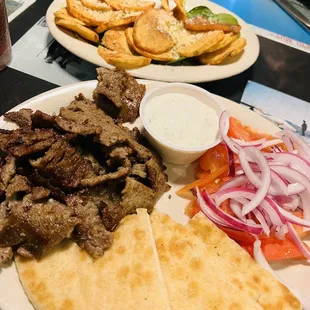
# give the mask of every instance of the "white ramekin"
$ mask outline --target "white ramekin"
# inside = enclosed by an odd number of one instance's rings
[[[196,160],[206,151],[216,145],[221,141],[219,130],[219,127],[216,141],[210,144],[202,145],[198,148],[175,147],[157,136],[149,128],[145,120],[145,108],[151,98],[168,93],[179,93],[194,97],[209,107],[215,110],[219,118],[224,109],[222,105],[214,95],[199,87],[193,85],[182,83],[170,83],[159,87],[147,93],[142,100],[140,107],[140,117],[145,130],[145,133],[148,140],[161,156],[165,162],[173,164],[190,164]],[[196,122],[193,119],[193,124]]]

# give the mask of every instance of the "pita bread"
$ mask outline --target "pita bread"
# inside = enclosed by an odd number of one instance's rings
[[[171,307],[178,310],[203,309],[236,309],[240,310],[245,309],[263,309],[255,300],[243,291],[231,284],[229,275],[223,273],[222,262],[218,260],[218,254],[213,248],[211,251],[205,246],[204,242],[189,229],[175,222],[167,215],[162,214],[154,210],[151,216],[151,222],[161,266],[168,291]],[[229,265],[228,260],[225,264]]]
[[[221,269],[223,274],[228,274],[231,279],[231,283],[244,292],[248,292],[251,296],[255,296],[259,304],[265,309],[302,309],[301,303],[290,291],[267,271],[255,262],[250,255],[218,228],[201,213],[197,213],[191,220],[187,226],[199,239],[205,243],[209,251],[216,249],[218,256],[230,264],[221,264]]]
[[[126,216],[115,233],[115,240],[112,246],[102,257],[95,261],[75,244],[71,242],[63,243],[47,256],[38,262],[34,260],[27,260],[16,257],[16,264],[21,282],[28,297],[35,308],[39,310],[43,309],[84,310],[107,309],[112,310],[127,309],[170,310],[167,292],[161,271],[149,218],[146,209],[137,209],[137,215]]]

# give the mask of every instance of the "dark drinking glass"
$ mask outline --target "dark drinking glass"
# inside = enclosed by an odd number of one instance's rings
[[[8,20],[7,13],[5,5],[5,0],[0,0],[0,70],[1,70],[6,67],[9,63],[11,59],[12,55],[11,46],[11,42],[9,33]]]

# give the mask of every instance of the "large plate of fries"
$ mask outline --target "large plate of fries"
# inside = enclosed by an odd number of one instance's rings
[[[170,1],[166,0],[56,0],[50,5],[46,16],[49,29],[54,38],[69,51],[81,58],[96,65],[111,68],[116,66],[126,69],[135,77],[170,82],[184,82],[195,83],[211,81],[227,78],[238,74],[249,68],[256,60],[259,54],[259,41],[250,27],[243,20],[224,8],[206,0],[192,0],[185,3],[181,0]]]

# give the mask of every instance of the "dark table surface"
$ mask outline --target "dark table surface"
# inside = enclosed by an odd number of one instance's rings
[[[245,87],[248,80],[251,80],[283,92],[303,100],[310,102],[310,85],[309,81],[310,73],[310,54],[295,49],[259,36],[260,46],[260,54],[258,59],[252,67],[237,76],[219,81],[199,84],[202,87],[212,92],[232,100],[239,102]],[[51,83],[10,68],[7,68],[0,72],[0,115],[29,98],[58,86]],[[10,29],[12,44],[18,41],[45,13],[52,0],[37,0],[33,5],[10,23]]]

